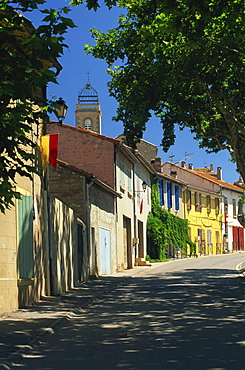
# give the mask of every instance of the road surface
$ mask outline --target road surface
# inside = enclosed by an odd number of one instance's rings
[[[238,263],[245,260],[245,253],[236,254],[171,261],[156,268],[149,268],[149,271],[140,276],[126,279],[125,283],[104,295],[102,299],[96,300],[94,304],[72,319],[63,327],[35,350],[28,354],[16,368],[30,370],[34,369],[109,370],[117,369],[138,370],[176,370],[181,369],[192,370],[245,370],[245,300],[244,296],[245,280],[238,275],[235,268]]]

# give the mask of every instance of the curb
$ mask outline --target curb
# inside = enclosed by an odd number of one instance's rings
[[[29,344],[24,346],[18,351],[13,354],[10,355],[4,362],[0,363],[0,369],[4,369],[7,370],[12,369],[12,368],[16,363],[21,361],[24,355],[27,355],[31,351],[37,347],[43,342],[46,340],[58,330],[67,322],[68,322],[70,318],[69,315],[67,315],[63,317],[55,320],[53,324],[49,327],[45,328],[44,333],[38,336],[31,340]]]
[[[236,271],[238,272],[240,277],[245,277],[245,261],[240,263],[236,266]]]
[[[55,320],[52,325],[44,329],[44,332],[40,335],[37,336],[30,341],[27,345],[23,345],[21,349],[10,355],[2,362],[0,364],[0,370],[11,370],[13,366],[21,361],[25,355],[28,355],[33,349],[37,348],[40,344],[44,342],[56,332],[63,326],[73,317],[80,314],[84,309],[88,307],[92,304],[97,300],[103,298],[103,295],[112,289],[116,289],[120,285],[125,284],[126,280],[132,276],[124,276],[122,280],[112,286],[108,287],[102,291],[97,293],[86,302],[82,305],[84,306],[79,309],[75,309],[72,310],[67,314]]]

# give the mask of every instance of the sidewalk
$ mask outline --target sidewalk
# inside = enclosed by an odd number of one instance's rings
[[[157,267],[162,263],[155,263],[150,267],[136,267],[133,269],[123,271],[113,275],[101,277],[87,282],[69,291],[61,297],[45,297],[39,302],[32,306],[5,315],[0,317],[0,369],[11,369],[12,365],[21,360],[23,355],[29,353],[32,349],[37,347],[40,343],[44,341],[66,323],[70,318],[79,313],[85,308],[91,305],[95,299],[103,297],[104,293],[126,283],[128,279],[143,274],[153,268]]]

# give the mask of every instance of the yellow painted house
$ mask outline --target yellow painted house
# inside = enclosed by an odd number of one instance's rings
[[[221,203],[223,196],[211,191],[205,191],[204,189],[188,185],[186,189],[183,193],[184,218],[188,219],[189,227],[189,236],[191,241],[195,243],[197,247],[196,251],[197,255],[214,254],[220,254],[222,251],[222,225],[223,217],[221,207]]]
[[[222,229],[224,217],[223,213],[222,213],[224,196],[220,192],[220,188],[219,184],[212,181],[212,178],[205,178],[191,169],[184,166],[180,166],[170,162],[167,162],[161,165],[161,171],[168,175],[174,176],[178,179],[184,181],[187,185],[182,187],[182,202],[183,212],[182,217],[188,220],[189,224],[189,236],[192,242],[196,243],[196,251],[197,255],[216,254],[222,253]]]

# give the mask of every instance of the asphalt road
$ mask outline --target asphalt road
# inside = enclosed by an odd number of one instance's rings
[[[235,265],[244,260],[245,254],[226,255],[174,261],[148,271],[143,275],[129,279],[120,287],[106,293],[102,299],[95,301],[93,305],[84,310],[81,314],[76,316],[35,350],[28,354],[16,368],[27,369],[64,369],[101,370],[124,369],[176,370],[181,369],[192,370],[245,370],[245,301],[244,296],[245,280],[236,274]]]

